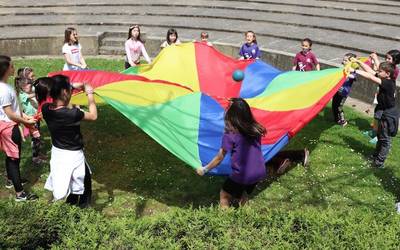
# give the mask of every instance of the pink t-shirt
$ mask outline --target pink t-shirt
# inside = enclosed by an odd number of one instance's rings
[[[296,67],[296,71],[309,71],[314,70],[315,66],[319,63],[316,57],[312,51],[305,53],[302,51],[298,53],[297,53],[293,61],[293,65],[297,66]]]
[[[136,41],[132,39],[128,39],[125,43],[125,47],[126,57],[127,62],[131,63],[132,62],[136,64],[139,63],[140,57],[142,55],[148,63],[151,63],[151,61],[143,44],[143,43],[137,40]]]

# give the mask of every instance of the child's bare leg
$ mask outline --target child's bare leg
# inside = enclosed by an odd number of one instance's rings
[[[220,193],[220,207],[224,209],[229,208],[231,199],[232,199],[232,196],[228,193],[223,190],[221,190]]]
[[[244,206],[248,201],[249,200],[248,197],[247,192],[243,192],[243,193],[240,199],[239,204],[240,206]]]

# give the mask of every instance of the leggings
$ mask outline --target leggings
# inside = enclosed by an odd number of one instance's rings
[[[70,193],[66,200],[67,203],[73,205],[77,205],[81,208],[85,208],[89,206],[91,202],[92,188],[91,176],[90,171],[87,165],[85,163],[85,168],[84,187],[84,191],[82,195],[74,194]]]
[[[20,132],[18,125],[17,125],[13,127],[11,139],[18,146],[19,154],[19,158],[17,159],[6,156],[5,163],[7,173],[7,177],[11,180],[14,186],[16,192],[20,192],[23,191],[20,174],[20,164],[21,146],[21,142],[22,140]]]

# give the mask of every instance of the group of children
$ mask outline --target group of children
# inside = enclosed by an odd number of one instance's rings
[[[24,193],[19,172],[19,161],[21,150],[21,135],[18,124],[23,123],[32,137],[33,162],[40,163],[46,158],[40,152],[40,118],[44,119],[49,129],[52,140],[50,174],[44,187],[52,191],[55,200],[64,199],[69,203],[85,207],[90,203],[91,187],[90,169],[84,157],[80,122],[84,120],[93,121],[97,119],[97,111],[93,96],[93,90],[90,86],[77,83],[71,84],[66,76],[45,77],[35,80],[33,70],[29,68],[19,69],[15,81],[15,91],[6,83],[9,77],[13,75],[14,69],[10,57],[0,55],[0,129],[1,147],[6,153],[6,164],[7,176],[16,190],[16,200],[36,199],[38,197]],[[201,176],[217,166],[229,152],[231,157],[232,173],[221,188],[220,197],[221,207],[228,207],[235,198],[242,204],[246,203],[248,197],[258,182],[266,178],[266,170],[261,148],[261,137],[267,133],[264,127],[255,120],[246,101],[241,98],[232,98],[224,116],[225,130],[219,152],[211,162],[195,170]],[[394,50],[387,53],[386,62],[380,63],[376,54],[372,54],[369,61],[364,62],[351,53],[344,55],[343,64],[358,64],[357,69],[348,68],[348,78],[333,98],[332,105],[334,121],[340,125],[345,126],[347,122],[344,116],[343,105],[358,74],[378,84],[377,103],[375,111],[378,141],[372,161],[376,167],[382,167],[390,148],[390,137],[397,133],[398,114],[395,105],[395,80],[399,72],[396,66],[400,61],[400,51]],[[65,41],[62,51],[65,58],[64,70],[78,70],[88,68],[82,55],[76,29],[68,27],[65,31]],[[139,65],[141,55],[148,63],[152,63],[140,35],[140,26],[134,25],[129,27],[128,38],[125,44],[126,57],[125,68]],[[301,41],[302,50],[293,59],[293,70],[301,71],[320,70],[319,62],[311,50],[312,41],[307,38]],[[240,47],[239,60],[259,59],[261,55],[254,32],[248,30],[245,34],[245,43]],[[88,113],[70,104],[73,88],[83,89],[88,97]],[[161,44],[161,48],[180,43],[176,29],[168,29],[166,41]],[[280,154],[278,165],[281,171],[292,160],[288,154]],[[296,158],[306,166],[308,158],[308,150],[301,150]],[[211,46],[206,32],[201,32],[201,41]],[[21,111],[19,103],[23,106]]]

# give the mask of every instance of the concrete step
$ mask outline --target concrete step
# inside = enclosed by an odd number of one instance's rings
[[[124,47],[125,41],[128,39],[121,37],[113,37],[109,36],[104,38],[100,40],[100,46],[111,46],[118,47],[116,46],[123,47]]]
[[[123,47],[119,46],[100,46],[99,50],[99,54],[102,55],[121,55],[121,56],[125,55],[125,51]]]

